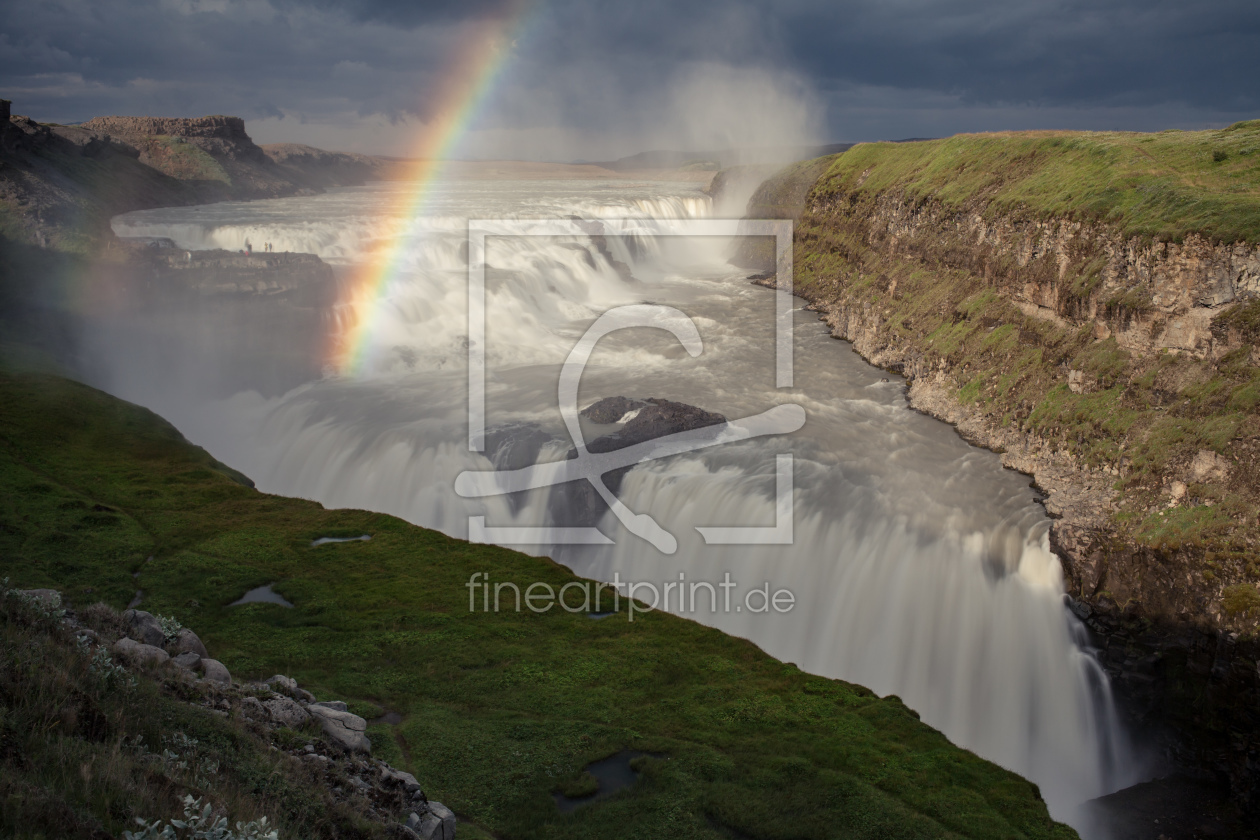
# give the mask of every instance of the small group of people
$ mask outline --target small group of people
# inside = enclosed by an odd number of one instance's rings
[[[244,243],[244,253],[248,255],[252,255],[252,243],[247,238]],[[274,251],[273,244],[267,241],[264,245],[264,252],[270,253]]]

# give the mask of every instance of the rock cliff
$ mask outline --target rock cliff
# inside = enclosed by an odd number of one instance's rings
[[[127,142],[106,133],[80,127],[41,124],[27,117],[10,115],[10,102],[0,99],[0,234],[10,240],[63,250],[83,251],[97,244],[102,236],[108,236],[108,218],[120,212],[147,207],[195,203],[200,196],[194,188],[139,161],[140,151]]]
[[[832,329],[871,362],[906,375],[910,405],[955,424],[965,438],[1001,453],[1005,464],[1029,474],[1042,490],[1074,609],[1099,636],[1102,659],[1143,724],[1174,727],[1168,751],[1229,778],[1237,797],[1256,803],[1257,633],[1260,628],[1260,523],[1260,224],[1260,160],[1252,156],[1260,139],[1260,122],[1194,135],[997,135],[912,144],[860,146],[836,159],[807,193],[796,226],[795,286]],[[799,188],[801,166],[758,191],[764,196]],[[744,249],[744,264],[763,270],[774,268]]]
[[[198,118],[121,117],[115,116],[97,117],[82,124],[82,128],[121,139],[140,151],[140,161],[174,178],[196,184],[213,200],[278,197],[296,194],[311,187],[294,179],[251,140],[241,118],[217,115]]]
[[[196,118],[98,117],[77,126],[42,124],[28,117],[11,115],[11,102],[0,99],[0,234],[11,240],[61,250],[89,252],[110,239],[109,218],[123,212],[154,207],[208,203],[232,199],[267,198],[319,192],[328,187],[358,185],[390,175],[392,162],[367,156],[335,153],[289,143],[261,148],[248,136],[243,119],[226,115]]]

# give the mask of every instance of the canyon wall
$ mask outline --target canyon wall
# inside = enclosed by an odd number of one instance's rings
[[[910,405],[954,424],[966,439],[1000,453],[1006,465],[1029,474],[1044,496],[1073,609],[1095,634],[1101,657],[1139,729],[1161,731],[1162,746],[1179,764],[1220,774],[1244,802],[1257,803],[1260,709],[1256,636],[1260,626],[1260,418],[1260,246],[1253,237],[1226,241],[1189,228],[1174,238],[1135,232],[1133,221],[1083,212],[1041,212],[1028,201],[1001,201],[1019,179],[1037,178],[1039,171],[1021,151],[1018,168],[984,159],[988,147],[966,161],[967,142],[954,140],[891,152],[861,146],[841,157],[815,182],[797,216],[794,286],[833,330],[869,361],[905,375]],[[923,177],[944,155],[952,166],[988,165],[982,183],[962,195],[945,185],[924,190]],[[746,248],[736,258],[750,268],[773,271]],[[758,193],[786,192],[791,172]]]

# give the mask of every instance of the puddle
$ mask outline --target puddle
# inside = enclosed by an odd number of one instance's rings
[[[403,719],[401,714],[390,710],[383,715],[368,722],[373,725],[384,724],[395,726],[401,723]]]
[[[606,618],[617,614],[614,612],[599,612],[597,613],[588,613],[587,617],[592,620],[598,620]]]
[[[237,601],[232,602],[229,606],[234,606],[252,603],[272,603],[288,608],[294,605],[272,590],[273,584],[268,584],[248,591]]]
[[[336,543],[342,543],[358,541],[369,541],[372,536],[365,534],[357,537],[321,537],[311,542],[311,547],[317,547],[325,544]]]
[[[631,762],[638,757],[645,756],[660,758],[660,754],[629,750],[625,750],[617,753],[610,757],[593,762],[584,768],[598,781],[598,791],[588,796],[572,798],[558,793],[552,793],[553,798],[562,812],[568,812],[580,807],[608,797],[623,788],[631,786],[641,775],[631,767]]]

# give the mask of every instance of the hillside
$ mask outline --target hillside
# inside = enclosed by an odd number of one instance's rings
[[[108,227],[111,216],[138,209],[317,193],[329,187],[358,185],[390,175],[390,163],[381,159],[326,151],[293,144],[280,144],[264,149],[251,141],[240,118],[227,116],[195,118],[98,117],[77,126],[47,125],[10,113],[11,102],[0,99],[0,234],[14,241],[79,252],[95,250],[111,238]]]
[[[381,514],[322,508],[314,502],[264,495],[241,483],[154,414],[63,378],[9,371],[0,376],[0,568],[14,586],[58,588],[78,606],[100,601],[119,609],[142,589],[142,609],[174,617],[197,632],[238,680],[288,673],[317,695],[343,697],[366,717],[394,715],[368,728],[375,753],[416,774],[429,794],[498,836],[529,838],[658,836],[778,838],[789,815],[794,837],[1073,837],[1071,830],[1051,822],[1033,784],[950,744],[895,698],[879,699],[861,687],[805,674],[739,639],[667,614],[616,615],[601,621],[563,611],[469,611],[467,582],[474,570],[502,582],[566,584],[579,579],[549,560],[458,541]],[[584,764],[630,748],[651,754],[632,788],[597,805],[561,813],[551,792],[580,789]],[[74,804],[104,821],[125,819],[132,805],[87,797]],[[244,592],[265,583],[293,604],[292,609],[265,603],[229,607]],[[12,762],[0,765],[0,788],[22,783]],[[313,539],[364,535],[372,539],[313,547]]]
[[[331,152],[305,145],[292,143],[263,144],[260,149],[293,181],[311,187],[357,186],[374,180],[387,179],[399,162],[377,157],[354,153]]]
[[[963,437],[1001,453],[1005,464],[1028,473],[1044,492],[1074,609],[1101,639],[1103,662],[1138,715],[1193,734],[1168,748],[1229,778],[1239,799],[1257,803],[1257,709],[1256,637],[1260,627],[1260,120],[1217,131],[1148,134],[1043,132],[971,135],[908,144],[864,144],[816,166],[825,168],[797,209],[772,197],[797,192],[810,167],[801,164],[763,186],[748,211],[796,219],[794,290],[868,360],[906,375],[911,405],[956,424]]]

